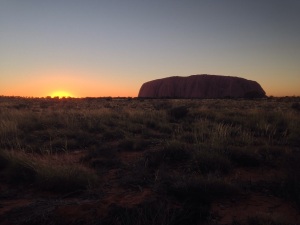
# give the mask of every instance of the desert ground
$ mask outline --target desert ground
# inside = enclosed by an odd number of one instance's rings
[[[300,224],[300,98],[295,97],[252,99],[150,99],[128,98],[26,98],[1,96],[0,101],[0,224],[13,225],[63,224],[118,225],[181,225],[185,224],[224,225],[293,225]]]

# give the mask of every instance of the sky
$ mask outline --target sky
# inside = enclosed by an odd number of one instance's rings
[[[155,0],[0,0],[0,95],[38,97],[50,96],[60,91],[74,97],[137,96],[141,85],[145,82],[171,76],[187,76],[197,74],[210,74],[242,77],[260,83],[268,96],[300,96],[300,0]]]

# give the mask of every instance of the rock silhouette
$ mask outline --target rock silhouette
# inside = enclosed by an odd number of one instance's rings
[[[248,80],[243,78],[229,76],[213,75],[201,74],[203,75],[193,75],[186,77],[181,77],[177,76],[164,78],[151,81],[144,83],[141,87],[139,92],[138,97],[151,98],[261,98],[266,96],[265,92],[259,84],[255,81]]]

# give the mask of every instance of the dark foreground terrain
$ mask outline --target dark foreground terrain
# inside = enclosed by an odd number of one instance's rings
[[[272,98],[257,100],[240,100],[224,99],[220,100],[116,99],[107,98],[65,99],[32,99],[0,97],[0,224],[36,224],[147,225],[167,225],[198,224],[215,225],[219,224],[242,225],[283,225],[300,224],[300,98]]]

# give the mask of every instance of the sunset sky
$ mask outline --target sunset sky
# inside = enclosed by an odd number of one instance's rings
[[[52,95],[59,90],[76,97],[97,96],[137,96],[140,87],[145,81],[171,76],[186,76],[196,74],[211,74],[237,76],[259,82],[269,96],[300,96],[300,0],[154,0],[0,0],[0,95],[42,97]]]

